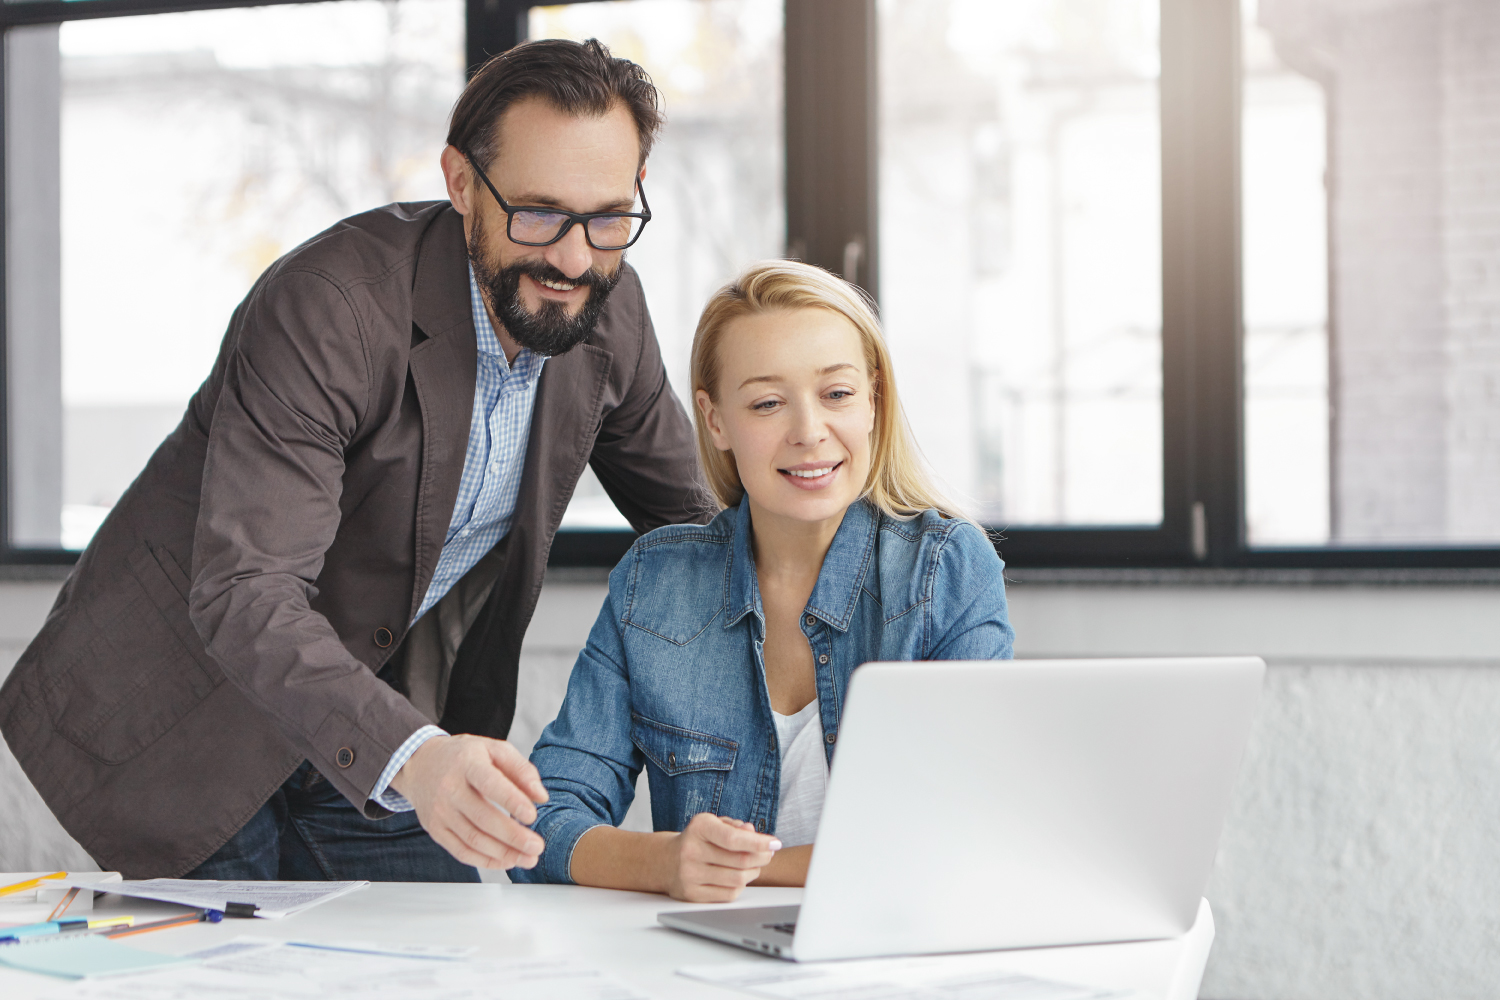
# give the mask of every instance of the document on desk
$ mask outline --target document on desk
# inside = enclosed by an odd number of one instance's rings
[[[111,883],[103,890],[129,897],[155,900],[196,908],[224,910],[229,903],[246,903],[256,905],[256,917],[277,918],[293,914],[367,886],[368,881],[225,881],[159,878],[148,880],[128,880]],[[85,884],[81,880],[67,884]]]
[[[1101,989],[1023,975],[1006,969],[1004,954],[984,954],[931,957],[800,963],[769,961],[693,966],[677,969],[678,975],[779,1000],[1002,1000],[1133,1000],[1142,996],[1136,992]]]
[[[471,960],[450,957],[438,949],[433,957],[385,954],[325,947],[305,942],[286,942],[244,937],[185,957],[197,963],[152,973],[72,984],[45,995],[45,1000],[260,1000],[456,1000],[650,1000],[645,995],[600,972],[559,959]]]

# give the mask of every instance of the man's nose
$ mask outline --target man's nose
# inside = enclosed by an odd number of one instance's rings
[[[593,250],[588,244],[583,225],[573,224],[561,240],[545,248],[544,257],[548,263],[559,270],[571,280],[576,279],[588,270],[593,264]]]

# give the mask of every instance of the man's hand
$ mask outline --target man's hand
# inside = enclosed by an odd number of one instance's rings
[[[672,898],[689,902],[728,902],[737,898],[745,886],[756,879],[782,845],[773,836],[756,833],[751,824],[701,812],[690,820],[688,826],[671,841],[665,875],[665,890]]]
[[[392,780],[391,787],[413,804],[420,822],[435,841],[461,862],[484,869],[534,868],[544,847],[544,839],[524,826],[536,820],[535,804],[546,803],[548,796],[535,767],[507,742],[473,735],[435,736],[423,742]]]

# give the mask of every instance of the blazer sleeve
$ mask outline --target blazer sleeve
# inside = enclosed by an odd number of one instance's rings
[[[1002,561],[985,534],[968,522],[960,522],[952,526],[937,554],[936,572],[932,573],[924,660],[977,660],[1010,659],[1013,654],[1014,632],[1009,622]]]
[[[630,738],[631,712],[630,685],[621,631],[621,612],[618,595],[635,554],[632,549],[612,573],[610,592],[573,669],[558,717],[543,730],[530,757],[549,793],[549,801],[540,807],[533,828],[546,842],[536,869],[513,869],[508,873],[513,881],[572,884],[571,857],[582,834],[599,825],[619,826],[634,799],[637,779],[646,761]]]
[[[228,679],[243,691],[341,792],[373,818],[389,814],[368,797],[391,754],[427,720],[346,649],[329,621],[310,607],[326,553],[339,527],[344,453],[366,413],[370,380],[367,355],[355,311],[339,288],[317,272],[291,271],[274,275],[254,291],[243,313],[209,434],[194,545],[190,612],[194,626]]]
[[[605,415],[590,457],[590,465],[611,500],[639,534],[667,524],[705,523],[714,515],[699,473],[693,426],[671,386],[639,280],[621,285],[616,294],[634,296],[632,312],[639,317],[634,338],[639,345],[628,388],[620,404]]]

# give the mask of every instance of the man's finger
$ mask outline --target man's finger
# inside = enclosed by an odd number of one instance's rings
[[[495,766],[520,788],[534,802],[539,804],[548,801],[549,796],[536,767],[508,742],[491,740],[486,745]]]
[[[535,823],[537,814],[533,801],[506,776],[493,766],[489,760],[474,762],[465,774],[473,791],[483,798],[503,808],[523,824]]]
[[[543,838],[520,823],[496,809],[491,801],[471,789],[454,803],[458,812],[475,827],[493,839],[524,854],[539,855],[546,846]]]
[[[462,816],[455,819],[454,832],[459,839],[484,856],[487,863],[478,866],[496,869],[508,869],[514,867],[532,868],[539,861],[539,853],[535,854],[519,850],[495,839]]]

